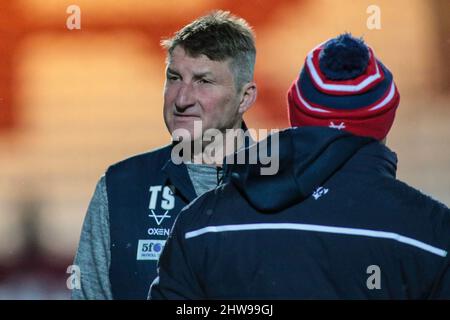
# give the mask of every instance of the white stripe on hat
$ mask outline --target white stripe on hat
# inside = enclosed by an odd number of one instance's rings
[[[392,101],[395,95],[395,90],[396,92],[394,81],[392,81],[389,91],[388,95],[379,103],[368,110],[369,111],[374,111],[379,109],[385,106]],[[295,86],[297,95],[299,99],[308,110],[325,113],[331,112],[329,110],[321,109],[322,108],[313,107],[309,104],[306,101],[302,96],[298,87],[297,81],[296,83],[295,81]]]
[[[367,78],[357,85],[348,85],[328,84],[324,83],[320,77],[312,61],[314,50],[307,55],[306,64],[312,76],[312,80],[322,89],[327,90],[341,92],[358,92],[362,90],[367,87],[381,77],[378,66],[378,63],[375,63],[376,70],[375,74],[367,77]]]
[[[394,240],[426,251],[442,257],[446,257],[447,251],[441,249],[430,245],[412,238],[391,232],[371,230],[366,229],[350,228],[329,226],[306,224],[288,223],[256,223],[252,224],[225,225],[219,226],[211,226],[188,232],[184,235],[187,240],[207,233],[214,233],[234,231],[267,230],[290,230],[311,231],[327,233],[341,234],[361,236]]]
[[[295,85],[297,96],[299,99],[303,104],[306,108],[312,111],[320,112],[325,113],[329,113],[330,111],[324,109],[313,107],[306,102],[303,98],[298,87],[297,81],[296,80]]]
[[[381,108],[387,104],[394,98],[395,92],[395,88],[394,81],[392,81],[389,93],[388,94],[380,103],[369,109],[369,111],[373,111]]]

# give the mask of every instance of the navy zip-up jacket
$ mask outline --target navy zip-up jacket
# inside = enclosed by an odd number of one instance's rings
[[[111,258],[109,272],[112,294],[114,299],[147,299],[149,287],[156,275],[157,262],[173,224],[179,212],[184,207],[197,196],[187,169],[184,163],[177,165],[171,160],[172,144],[167,146],[123,160],[109,167],[106,173],[106,180],[110,226]],[[244,139],[245,147],[251,143],[252,139]],[[242,128],[245,132],[248,128],[243,121]]]
[[[396,155],[380,142],[334,129],[313,127],[287,129],[279,134],[279,146],[280,169],[275,176],[260,175],[261,164],[234,165],[227,168],[227,182],[198,198],[185,208],[178,217],[158,264],[158,276],[153,283],[150,292],[150,299],[399,299],[450,298],[450,264],[448,252],[450,243],[450,210],[445,206],[396,179]]]
[[[175,165],[171,160],[172,145],[168,146],[129,158],[110,167],[106,173],[106,181],[108,197],[111,245],[111,262],[109,274],[113,299],[147,299],[149,285],[156,276],[157,262],[176,217],[182,208],[196,197],[195,191],[186,168],[185,164]]]

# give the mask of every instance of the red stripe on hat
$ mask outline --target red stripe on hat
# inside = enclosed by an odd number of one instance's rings
[[[319,118],[323,117],[327,118],[332,117],[361,118],[365,118],[376,115],[378,113],[384,112],[388,109],[392,107],[395,100],[395,96],[398,92],[397,88],[393,82],[391,84],[389,89],[377,100],[371,104],[357,109],[349,110],[333,109],[307,100],[302,93],[301,89],[298,85],[298,80],[295,80],[291,87],[296,104],[303,109],[303,112],[307,113]],[[381,107],[376,107],[386,99],[392,93],[392,97]],[[313,108],[318,110],[310,109]]]
[[[372,88],[379,83],[384,80],[385,76],[383,70],[375,58],[375,56],[371,48],[369,48],[370,57],[368,65],[364,73],[356,78],[347,80],[335,81],[329,79],[321,72],[319,64],[319,56],[324,46],[320,46],[312,51],[307,57],[305,61],[305,66],[312,82],[316,89],[327,94],[334,95],[350,95],[362,93]],[[351,88],[359,85],[370,77],[375,75],[379,74],[378,78],[361,87],[360,89],[354,90]],[[310,55],[312,55],[312,66],[314,69],[312,71],[308,61]],[[328,86],[337,86],[337,85],[341,86],[341,89],[325,88]],[[313,71],[316,73],[319,79],[314,76]]]
[[[288,93],[288,115],[291,126],[320,126],[331,127],[344,130],[360,136],[368,136],[376,139],[381,140],[386,136],[392,126],[394,119],[396,110],[399,103],[400,97],[399,92],[394,84],[395,91],[394,95],[385,106],[372,112],[368,110],[371,106],[365,107],[365,112],[361,112],[361,109],[350,111],[338,111],[334,110],[326,113],[311,110],[303,103],[298,95],[295,81]],[[318,108],[324,109],[322,106]]]

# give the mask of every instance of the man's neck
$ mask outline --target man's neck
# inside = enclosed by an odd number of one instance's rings
[[[209,141],[204,141],[201,149],[201,153],[193,153],[192,160],[193,163],[199,163],[215,165],[215,166],[222,167],[224,158],[232,154],[244,146],[245,140],[245,132],[242,128],[242,121],[239,121],[234,128],[226,130],[219,135],[214,137],[206,137]]]

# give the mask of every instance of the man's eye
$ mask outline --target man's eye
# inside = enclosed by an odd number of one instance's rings
[[[177,76],[169,75],[168,74],[167,79],[171,81],[175,81],[179,79],[179,77]]]
[[[210,83],[212,82],[206,79],[199,79],[199,83],[205,84],[206,83]]]

